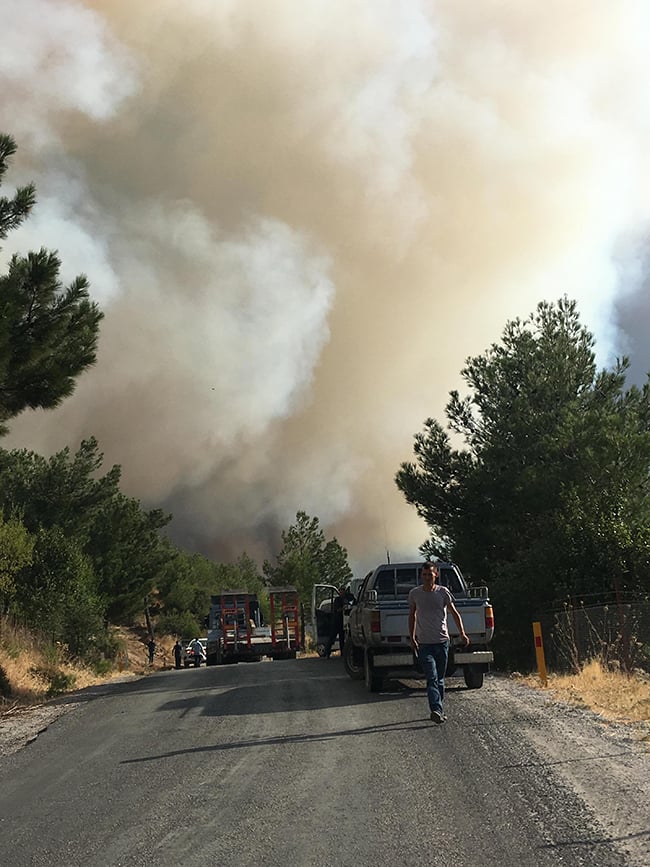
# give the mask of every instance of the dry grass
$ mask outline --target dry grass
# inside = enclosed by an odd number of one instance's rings
[[[558,698],[580,706],[588,707],[607,719],[624,722],[643,722],[650,725],[650,676],[640,671],[630,675],[604,667],[600,661],[592,660],[584,665],[579,674],[573,675],[550,674],[548,678],[548,689]],[[520,679],[528,685],[543,688],[540,679],[532,675]]]
[[[0,620],[0,665],[6,676],[11,692],[8,698],[0,698],[0,714],[9,709],[40,704],[52,695],[55,681],[57,686],[56,693],[62,693],[102,683],[127,673],[139,675],[171,667],[175,638],[170,636],[156,638],[157,648],[153,667],[148,665],[147,638],[146,630],[141,625],[132,628],[118,627],[113,631],[121,649],[112,670],[104,674],[98,674],[89,667],[70,660],[67,656],[64,648],[43,648],[35,637],[28,630],[11,625],[5,620]]]

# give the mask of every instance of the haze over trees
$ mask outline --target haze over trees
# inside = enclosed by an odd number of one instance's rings
[[[346,553],[335,540],[325,541],[317,519],[298,512],[296,524],[283,533],[283,547],[276,566],[269,566],[265,577],[245,552],[234,563],[224,564],[176,548],[163,533],[172,517],[157,509],[147,509],[120,490],[121,469],[117,464],[106,470],[97,440],[90,436],[74,452],[68,447],[48,458],[23,449],[0,450],[0,615],[38,630],[48,640],[91,662],[113,654],[109,624],[130,623],[145,610],[160,631],[187,637],[198,633],[209,607],[210,595],[223,589],[239,588],[260,594],[263,608],[265,587],[270,583],[297,583],[306,602],[314,580],[338,583],[350,574]],[[10,257],[7,274],[0,276],[0,436],[7,432],[7,423],[26,408],[52,409],[73,392],[77,378],[95,362],[101,311],[90,299],[88,281],[82,274],[66,288],[59,281],[60,262],[56,254],[43,249],[36,253]],[[0,198],[0,241],[30,215],[37,197],[33,185],[25,185],[9,197]],[[0,135],[0,182],[17,147],[10,136]]]
[[[479,356],[469,358],[461,374],[468,387],[465,397],[453,390],[446,408],[447,426],[429,417],[414,442],[414,460],[402,464],[395,478],[398,487],[431,529],[431,538],[422,549],[430,554],[457,561],[476,583],[489,583],[498,621],[496,643],[512,663],[528,658],[532,619],[566,597],[605,600],[610,592],[650,593],[650,393],[648,385],[626,387],[627,358],[623,358],[610,369],[596,369],[593,335],[581,324],[576,304],[565,298],[553,304],[544,302],[526,319],[507,322],[501,340]]]

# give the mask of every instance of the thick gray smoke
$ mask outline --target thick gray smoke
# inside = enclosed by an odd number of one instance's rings
[[[98,363],[59,410],[22,415],[3,444],[49,453],[96,434],[109,464],[122,465],[124,491],[175,513],[172,532],[177,543],[224,561],[245,550],[257,558],[277,552],[280,531],[303,508],[346,546],[359,573],[385,557],[413,556],[428,532],[394,487],[393,477],[427,415],[439,416],[465,359],[497,339],[507,318],[527,315],[541,298],[577,297],[586,323],[598,334],[602,362],[633,346],[637,371],[650,366],[648,351],[638,338],[648,323],[643,246],[649,215],[650,106],[645,91],[650,72],[649,11],[645,0],[552,0],[548,3],[456,0],[398,3],[391,0],[239,0],[167,2],[4,0],[0,84],[1,127],[19,140],[11,181],[35,180],[40,200],[33,217],[9,239],[4,254],[44,246],[60,250],[66,279],[85,271],[105,312]]]

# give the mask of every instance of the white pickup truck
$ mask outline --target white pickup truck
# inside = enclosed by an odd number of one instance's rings
[[[408,614],[408,594],[412,588],[421,583],[421,563],[382,564],[367,575],[360,588],[355,602],[346,614],[346,629],[343,661],[347,672],[353,679],[365,679],[367,689],[372,692],[380,691],[386,678],[393,677],[412,677],[420,670],[409,643]],[[438,582],[450,590],[470,641],[470,646],[457,645],[458,633],[453,617],[448,618],[450,641],[449,660],[446,673],[449,677],[461,668],[468,689],[477,689],[483,685],[484,674],[493,660],[493,652],[488,648],[494,632],[494,618],[486,587],[468,587],[458,567],[454,563],[438,562],[439,575]]]

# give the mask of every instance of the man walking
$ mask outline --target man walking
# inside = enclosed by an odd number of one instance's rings
[[[425,562],[421,568],[422,584],[412,589],[409,594],[409,629],[410,643],[423,669],[427,684],[427,693],[431,720],[438,724],[447,720],[443,710],[444,688],[444,678],[447,664],[449,645],[449,635],[447,625],[447,610],[450,611],[457,625],[461,639],[469,646],[470,641],[464,630],[462,619],[454,604],[452,595],[447,588],[437,584],[438,568],[434,563]]]

